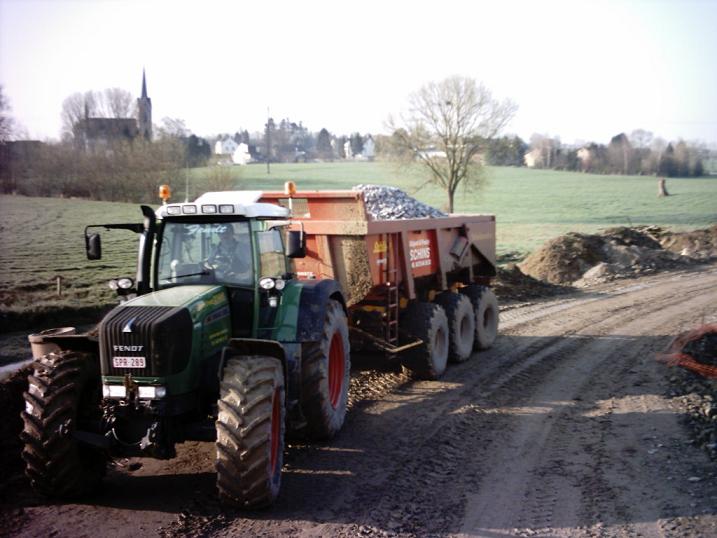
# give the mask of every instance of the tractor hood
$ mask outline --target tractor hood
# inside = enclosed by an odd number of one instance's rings
[[[124,303],[119,307],[184,307],[188,309],[194,322],[199,321],[205,311],[212,311],[215,307],[227,305],[227,297],[223,287],[215,285],[187,285],[169,288],[146,294]]]

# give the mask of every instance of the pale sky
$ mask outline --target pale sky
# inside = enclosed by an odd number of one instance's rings
[[[567,1],[538,0],[518,1],[295,1],[248,0],[242,1],[0,0],[0,81],[12,108],[11,114],[32,138],[59,138],[60,112],[63,99],[73,93],[119,86],[138,97],[144,67],[156,124],[164,117],[182,118],[194,133],[203,136],[246,129],[261,131],[269,108],[275,120],[287,117],[317,131],[324,127],[337,134],[386,132],[387,115],[401,111],[409,94],[427,82],[457,74],[483,81],[497,97],[514,99],[520,109],[506,131],[528,139],[533,132],[559,136],[563,142],[592,141],[607,143],[612,135],[643,128],[667,139],[700,140],[717,145],[717,0]]]

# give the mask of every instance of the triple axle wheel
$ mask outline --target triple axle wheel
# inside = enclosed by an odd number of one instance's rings
[[[409,335],[422,339],[424,343],[404,355],[403,365],[413,377],[420,379],[437,379],[444,373],[448,362],[464,362],[470,358],[474,350],[483,350],[491,347],[496,339],[499,319],[497,299],[488,286],[470,285],[461,289],[460,293],[445,292],[438,295],[433,303],[417,302],[409,306],[403,316],[403,326]]]

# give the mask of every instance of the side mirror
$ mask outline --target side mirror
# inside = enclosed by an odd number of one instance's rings
[[[91,234],[85,236],[86,242],[86,252],[88,260],[97,260],[101,259],[102,254],[100,234],[95,233]]]
[[[306,237],[302,229],[301,231],[288,231],[287,252],[287,257],[292,258],[304,258],[306,255]]]

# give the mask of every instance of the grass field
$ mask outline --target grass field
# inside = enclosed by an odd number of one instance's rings
[[[717,222],[717,178],[667,180],[669,198],[657,198],[657,180],[653,177],[606,176],[513,168],[488,167],[485,172],[485,186],[479,191],[457,193],[456,212],[493,213],[497,216],[499,253],[517,252],[525,254],[550,238],[571,231],[589,232],[616,225],[656,224],[677,229],[699,228]],[[0,312],[35,310],[63,305],[74,307],[112,300],[113,294],[104,285],[108,278],[135,274],[136,236],[130,231],[103,232],[103,261],[88,262],[84,254],[83,227],[90,223],[140,221],[139,205],[77,200],[0,196]],[[399,170],[383,163],[323,163],[318,164],[272,165],[269,176],[264,165],[227,168],[223,173],[236,188],[257,189],[281,189],[286,180],[294,180],[301,189],[347,189],[358,183],[380,183],[398,186],[422,201],[440,208],[445,207],[445,194],[431,184],[416,192],[415,187],[423,181],[417,171]],[[213,171],[205,168],[189,171],[190,198],[204,190]],[[184,200],[185,180],[184,176],[172,185],[175,200]],[[54,296],[56,275],[64,276],[65,291],[62,299]]]

